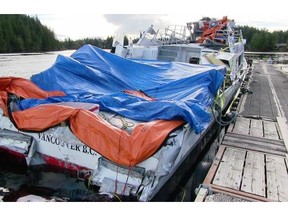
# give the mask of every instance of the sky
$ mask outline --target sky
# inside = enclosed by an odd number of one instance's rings
[[[0,10],[0,14],[27,14],[31,16],[37,16],[43,25],[54,31],[58,39],[70,38],[73,40],[98,37],[105,38],[108,36],[112,36],[124,34],[129,36],[133,39],[139,36],[140,32],[144,30],[152,24],[156,30],[162,29],[170,25],[185,25],[187,22],[196,21],[206,16],[210,17],[221,18],[224,16],[235,20],[236,24],[241,25],[246,25],[262,29],[264,28],[270,31],[277,30],[288,30],[288,11],[284,0],[263,1],[243,0],[223,0],[219,1],[213,0],[177,0],[173,1],[169,0],[147,0],[143,1],[131,0],[66,0],[27,0],[23,1],[15,0],[0,0],[1,5]]]

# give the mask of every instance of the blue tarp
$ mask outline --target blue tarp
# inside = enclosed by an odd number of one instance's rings
[[[48,91],[59,90],[65,92],[67,96],[57,97],[52,97],[45,99],[25,99],[21,101],[19,105],[22,110],[27,109],[42,104],[69,101],[96,103],[100,105],[100,110],[107,111],[112,111],[129,118],[141,121],[149,121],[159,119],[169,120],[182,119],[189,123],[194,129],[196,133],[201,132],[207,125],[210,120],[211,116],[207,111],[207,107],[212,103],[215,96],[224,79],[224,75],[226,71],[224,66],[195,65],[177,62],[167,62],[136,60],[131,60],[125,59],[90,45],[85,45],[78,50],[69,57],[59,55],[52,67],[42,72],[31,77],[32,82],[44,90]],[[155,100],[150,101],[143,98],[124,93],[123,90],[139,90]]]

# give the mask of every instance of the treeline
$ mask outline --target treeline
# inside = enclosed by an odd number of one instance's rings
[[[41,24],[40,20],[36,17],[31,17],[27,15],[0,15],[0,53],[25,52],[32,52],[51,51],[69,49],[77,49],[86,44],[91,44],[104,49],[111,49],[113,41],[113,37],[109,35],[106,39],[98,38],[87,38],[79,40],[72,40],[68,38],[63,41],[59,41],[56,37],[54,32],[47,27]],[[266,52],[273,51],[288,51],[288,31],[278,31],[270,32],[265,29],[258,29],[254,27],[242,26],[239,28],[242,30],[243,36],[247,41],[245,50],[250,51]],[[125,35],[124,40],[124,45],[128,43],[128,39]],[[281,49],[277,48],[277,44],[282,44]],[[136,42],[137,40],[132,41]]]
[[[250,51],[260,52],[279,51],[288,51],[288,31],[276,31],[270,32],[266,29],[258,29],[254,27],[244,26],[243,26],[239,28],[242,30],[243,36],[247,41],[246,48],[245,50]],[[284,44],[284,46],[278,47],[276,46],[279,44]]]
[[[47,27],[41,24],[40,20],[36,17],[31,17],[27,15],[12,15],[8,14],[6,15],[0,14],[0,53],[27,52],[33,52],[52,51],[70,49],[77,49],[86,44],[91,44],[104,49],[109,49],[112,47],[113,37],[107,37],[107,39],[95,38],[87,38],[79,40],[74,41],[68,38],[63,41],[59,41],[56,37],[54,32]]]
[[[43,51],[56,50],[60,49],[60,42],[56,39],[53,31],[42,25],[37,17],[30,17],[26,15],[0,15],[0,52],[4,53],[5,52],[11,53],[12,52],[34,52]]]
[[[113,37],[112,36],[108,36],[106,39],[96,38],[87,38],[79,40],[74,40],[76,41],[69,39],[71,38],[65,39],[62,43],[61,41],[62,49],[77,49],[86,44],[90,44],[98,47],[104,49],[111,49],[113,41]]]

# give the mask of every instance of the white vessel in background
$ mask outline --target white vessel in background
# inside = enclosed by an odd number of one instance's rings
[[[226,17],[219,19],[205,17],[198,21],[194,22],[189,22],[184,26],[174,25],[176,26],[169,26],[163,30],[156,31],[152,25],[145,30],[136,44],[130,43],[126,46],[123,46],[123,42],[114,41],[113,45],[115,48],[115,54],[122,57],[132,59],[139,59],[165,61],[172,61],[196,64],[208,64],[225,65],[230,76],[230,81],[233,82],[240,78],[242,71],[245,71],[247,67],[247,63],[244,56],[244,46],[246,41],[243,37],[241,30],[236,26],[234,20],[230,20]]]

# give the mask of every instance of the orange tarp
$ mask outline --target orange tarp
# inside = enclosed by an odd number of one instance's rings
[[[65,93],[58,91],[50,91],[48,92],[41,89],[29,80],[23,78],[13,77],[1,77],[0,82],[0,106],[2,109],[5,115],[8,116],[7,105],[6,107],[8,96],[8,92],[11,93],[15,94],[20,97],[25,98],[34,98],[38,99],[45,98],[52,96],[65,96]]]
[[[48,92],[41,89],[29,80],[23,78],[11,77],[1,77],[0,86],[0,91],[7,91],[7,92],[15,94],[20,97],[25,98],[38,98],[36,99],[46,98],[52,96],[65,96],[65,93],[64,93],[60,91],[54,91]]]
[[[184,121],[171,121],[157,120],[145,123],[138,124],[134,129],[131,134],[108,123],[96,114],[87,110],[54,104],[45,104],[22,111],[16,111],[12,113],[13,119],[19,130],[43,131],[66,120],[70,121],[70,127],[73,133],[84,143],[91,148],[105,157],[116,163],[127,166],[133,166],[143,161],[153,154],[162,144],[170,132],[184,123]],[[28,98],[35,97],[41,98],[53,95],[64,94],[60,92],[46,92],[40,89],[28,80],[16,79],[8,80],[0,78],[0,85],[1,107],[7,106],[7,100],[5,97],[5,91]],[[21,87],[25,81],[27,89]],[[26,91],[28,89],[36,91],[34,92]]]

